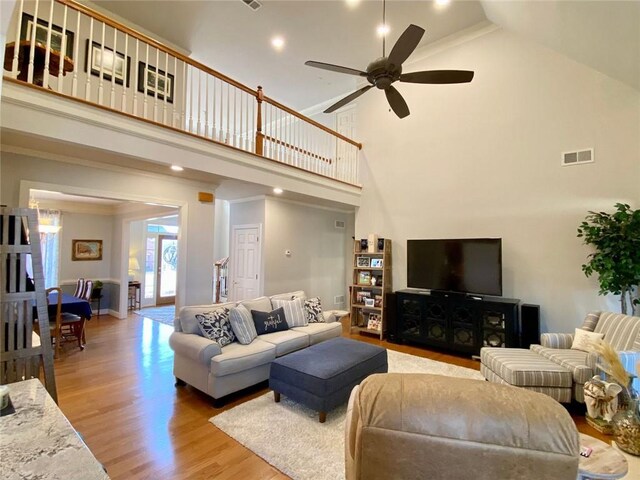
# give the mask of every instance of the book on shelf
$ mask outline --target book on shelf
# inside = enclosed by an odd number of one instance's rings
[[[367,329],[372,330],[380,331],[382,326],[381,318],[380,314],[375,313],[371,313],[368,315],[367,324]]]

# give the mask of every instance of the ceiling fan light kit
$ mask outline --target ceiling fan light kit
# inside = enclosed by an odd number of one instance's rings
[[[385,54],[385,41],[383,36],[383,56],[370,63],[365,71],[337,65],[313,61],[306,61],[305,65],[326,70],[363,77],[370,83],[340,100],[325,110],[324,113],[331,113],[351,102],[373,87],[384,90],[390,107],[399,118],[404,118],[410,114],[409,108],[402,96],[392,84],[397,81],[408,83],[431,84],[445,84],[468,83],[473,79],[474,72],[465,70],[437,70],[402,73],[402,65],[418,46],[425,32],[421,27],[411,24],[405,30],[395,44],[387,58]],[[383,1],[383,23],[385,26],[385,5]]]

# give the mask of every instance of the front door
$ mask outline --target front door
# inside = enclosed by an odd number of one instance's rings
[[[158,235],[157,259],[156,304],[158,305],[175,303],[177,271],[178,245],[177,236],[173,235]]]
[[[254,298],[260,295],[260,284],[259,275],[261,260],[260,237],[259,239],[260,227],[252,225],[250,226],[234,226],[233,229],[230,273],[232,276],[231,295],[230,299],[235,301]]]

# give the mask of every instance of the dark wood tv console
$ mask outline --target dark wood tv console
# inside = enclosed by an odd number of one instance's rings
[[[457,352],[478,355],[482,346],[505,347],[520,347],[520,338],[518,308],[520,300],[498,297],[473,297],[460,294],[430,293],[411,290],[396,291],[397,311],[395,330],[397,341],[415,343],[444,348]]]

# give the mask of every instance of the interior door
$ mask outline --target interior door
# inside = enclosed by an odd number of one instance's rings
[[[260,237],[260,226],[234,226],[232,239],[231,266],[230,272],[233,277],[233,281],[231,287],[231,299],[235,301],[238,300],[254,298],[260,295],[260,284],[259,275],[261,260]]]
[[[156,304],[158,305],[175,303],[177,272],[178,244],[176,235],[158,235],[158,242],[157,255]]]

